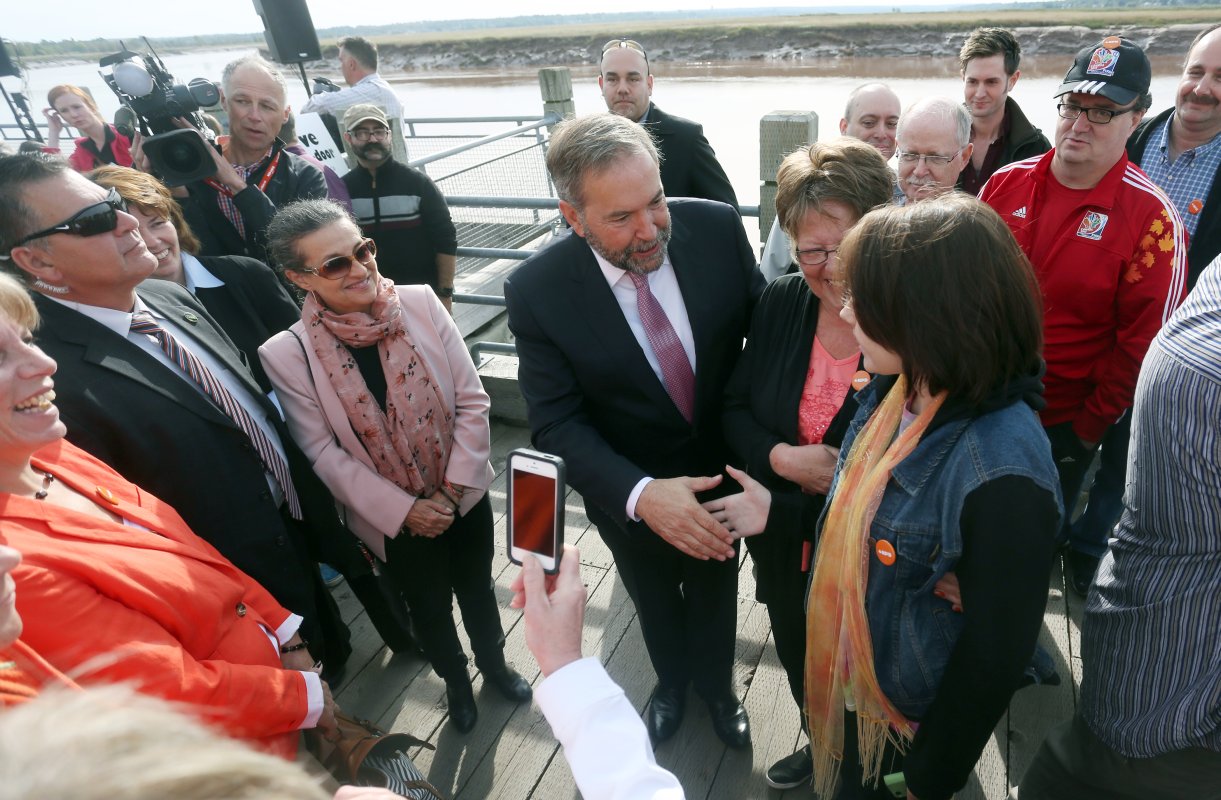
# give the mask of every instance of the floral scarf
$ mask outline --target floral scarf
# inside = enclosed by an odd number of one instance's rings
[[[312,291],[303,303],[303,318],[310,341],[355,430],[381,475],[416,497],[430,497],[442,485],[452,439],[452,413],[404,324],[399,296],[392,280],[382,278],[370,313],[358,312],[338,314],[324,307]],[[370,392],[348,347],[358,348],[376,345],[388,385],[384,413]]]
[[[819,541],[808,600],[805,675],[806,709],[814,764],[815,790],[820,797],[834,797],[844,753],[844,709],[856,712],[860,759],[865,783],[878,781],[885,739],[900,747],[914,737],[914,726],[886,697],[877,680],[865,603],[871,524],[894,467],[898,465],[916,446],[946,396],[938,395],[898,437],[908,383],[902,375],[860,431],[847,457]]]

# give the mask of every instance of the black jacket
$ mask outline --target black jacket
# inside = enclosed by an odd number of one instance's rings
[[[267,263],[264,236],[267,227],[278,207],[299,199],[327,198],[328,194],[324,174],[308,161],[283,150],[283,142],[278,139],[274,142],[272,159],[277,151],[282,154],[276,171],[263,192],[256,187],[266,169],[256,171],[249,177],[247,188],[232,197],[244,221],[245,233],[244,238],[219,208],[216,189],[202,181],[186,185],[190,197],[180,201],[188,223],[201,242],[201,255],[245,255]]]
[[[1186,290],[1190,291],[1206,266],[1221,253],[1221,166],[1214,177],[1212,188],[1200,213],[1195,235],[1190,240],[1188,252],[1188,272]],[[1139,165],[1143,162],[1146,148],[1153,133],[1172,116],[1174,109],[1169,108],[1156,116],[1141,123],[1127,141],[1128,158]],[[1179,209],[1180,215],[1184,215],[1184,209]]]
[[[992,165],[994,170],[1011,163],[1044,154],[1051,149],[1051,144],[1038,128],[1034,127],[1012,97],[1007,97],[1005,105],[1005,114],[1009,121],[1009,128],[1000,157],[995,165]],[[978,183],[981,187],[992,176],[988,174]],[[963,179],[961,174],[957,184],[962,189]]]
[[[695,197],[727,203],[736,209],[738,205],[736,195],[730,182],[705,136],[701,125],[692,121],[667,114],[651,103],[644,125],[653,134],[662,158],[660,166],[661,180],[667,197]]]

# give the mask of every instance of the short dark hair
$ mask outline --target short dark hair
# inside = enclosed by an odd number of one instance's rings
[[[1038,369],[1042,342],[1041,297],[1034,271],[1006,224],[992,208],[963,192],[904,206],[886,206],[870,212],[845,236],[838,253],[857,323],[868,337],[899,356],[912,388],[923,386],[933,395],[944,391],[977,406],[995,390]]]
[[[1006,74],[1012,76],[1017,70],[1020,64],[1021,48],[1019,43],[1012,33],[1006,29],[995,27],[981,27],[974,30],[969,34],[960,50],[958,58],[960,69],[965,69],[969,61],[976,58],[985,58],[1002,54]]]
[[[354,58],[360,65],[375,72],[378,68],[378,54],[376,46],[366,38],[358,36],[347,36],[338,40],[338,47]]]
[[[782,230],[792,239],[796,240],[798,226],[809,210],[823,213],[824,204],[830,201],[842,203],[853,211],[854,221],[874,208],[893,201],[894,176],[880,152],[873,146],[853,137],[838,137],[827,142],[818,142],[796,151],[785,158],[777,174],[776,210]]]
[[[38,222],[27,206],[25,194],[28,186],[54,178],[71,170],[66,160],[41,154],[19,154],[0,159],[0,255],[8,256],[15,243],[34,231]],[[11,261],[1,260],[0,264],[11,265]],[[16,270],[23,276],[23,272]]]
[[[286,271],[300,272],[306,268],[297,249],[297,243],[303,237],[337,222],[347,220],[359,231],[359,226],[353,216],[341,205],[328,199],[306,199],[280,207],[273,217],[266,230],[266,251],[272,266],[282,277]]]
[[[587,174],[607,169],[621,157],[648,154],[656,164],[660,162],[658,150],[649,132],[644,126],[615,114],[605,112],[566,120],[554,126],[545,159],[547,168],[559,197],[579,210],[584,206],[584,180]]]

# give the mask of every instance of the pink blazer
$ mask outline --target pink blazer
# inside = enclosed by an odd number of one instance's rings
[[[352,427],[340,401],[308,339],[303,322],[299,322],[268,340],[259,350],[261,360],[274,387],[292,435],[341,506],[348,526],[380,559],[385,559],[384,537],[396,537],[416,498],[379,474]],[[474,489],[465,493],[459,512],[464,515],[482,498],[495,475],[490,463],[490,402],[456,325],[429,286],[397,286],[406,326],[454,416],[453,442],[445,475],[450,482]]]

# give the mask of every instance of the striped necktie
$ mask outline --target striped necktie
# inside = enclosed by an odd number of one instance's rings
[[[666,313],[651,291],[647,276],[628,271],[629,276],[637,289],[637,308],[641,318],[647,339],[658,360],[667,392],[688,423],[693,422],[695,383],[694,373],[682,343]]]
[[[161,348],[180,368],[248,437],[258,453],[267,471],[271,473],[281,488],[293,517],[298,520],[302,518],[301,506],[293,485],[288,466],[266,435],[246,410],[200,360],[157,323],[148,311],[140,311],[133,314],[130,330],[134,333],[155,337]]]

